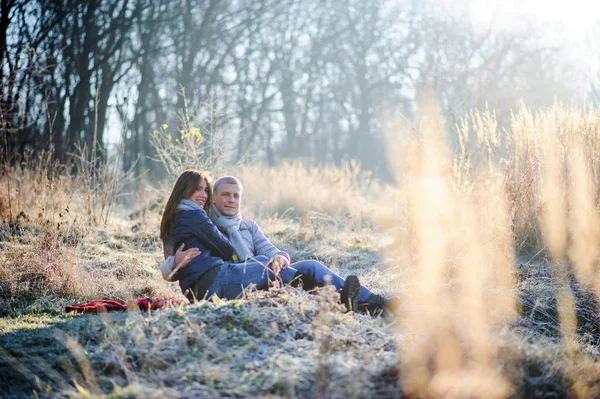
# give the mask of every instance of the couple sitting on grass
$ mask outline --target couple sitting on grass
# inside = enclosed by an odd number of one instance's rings
[[[165,261],[160,270],[167,281],[178,281],[183,292],[190,300],[210,298],[214,295],[220,298],[231,299],[239,297],[246,288],[253,284],[258,289],[268,289],[270,283],[277,279],[284,283],[310,290],[328,284],[333,285],[340,294],[342,302],[348,310],[380,314],[384,311],[386,304],[383,297],[372,293],[360,284],[357,276],[348,276],[345,280],[316,260],[305,260],[290,264],[290,256],[273,245],[266,237],[255,221],[242,218],[240,211],[243,187],[237,178],[230,176],[217,179],[212,192],[208,174],[200,171],[186,170],[178,178],[165,208],[161,222],[160,235],[164,245]]]

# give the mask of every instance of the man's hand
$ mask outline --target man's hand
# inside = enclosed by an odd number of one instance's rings
[[[188,264],[190,260],[199,255],[202,252],[197,248],[191,248],[185,251],[183,251],[185,244],[182,244],[178,249],[175,254],[175,263],[178,268],[184,267]]]
[[[274,255],[271,259],[269,263],[270,267],[277,276],[281,272],[279,271],[286,269],[289,265],[289,260],[285,257],[281,255]]]

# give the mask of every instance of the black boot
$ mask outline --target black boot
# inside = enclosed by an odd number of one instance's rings
[[[349,275],[345,280],[345,282],[341,292],[341,301],[346,307],[347,311],[358,311],[359,306],[358,302],[358,298],[360,290],[360,283],[358,277],[354,275]]]
[[[382,315],[387,309],[387,303],[386,299],[382,296],[377,294],[370,294],[365,301],[358,304],[358,310],[376,316]]]

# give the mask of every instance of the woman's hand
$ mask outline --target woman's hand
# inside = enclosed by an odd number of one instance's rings
[[[197,248],[191,248],[185,251],[183,251],[185,244],[182,244],[178,249],[175,254],[175,262],[177,269],[186,266],[189,262],[192,259],[199,255],[202,252]]]

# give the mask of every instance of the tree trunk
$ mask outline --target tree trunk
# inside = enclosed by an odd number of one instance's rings
[[[79,79],[72,96],[70,100],[70,111],[69,109],[70,122],[68,130],[69,134],[69,149],[73,152],[76,148],[76,144],[83,140],[88,143],[90,142],[89,136],[94,134],[87,129],[90,118],[90,108],[89,104],[91,99],[91,72],[89,68],[89,60],[94,50],[96,35],[96,27],[94,23],[94,16],[97,5],[96,1],[90,1],[82,19],[82,24],[85,32],[83,36],[76,39],[83,42],[78,44],[82,46],[80,53],[74,53],[75,72]],[[87,151],[91,151],[90,147]]]
[[[283,113],[286,132],[287,137],[286,154],[287,157],[296,157],[300,151],[299,144],[297,142],[297,124],[295,115],[296,109],[295,99],[296,99],[293,86],[293,76],[292,72],[288,70],[283,70],[282,75],[281,92],[283,104]]]

